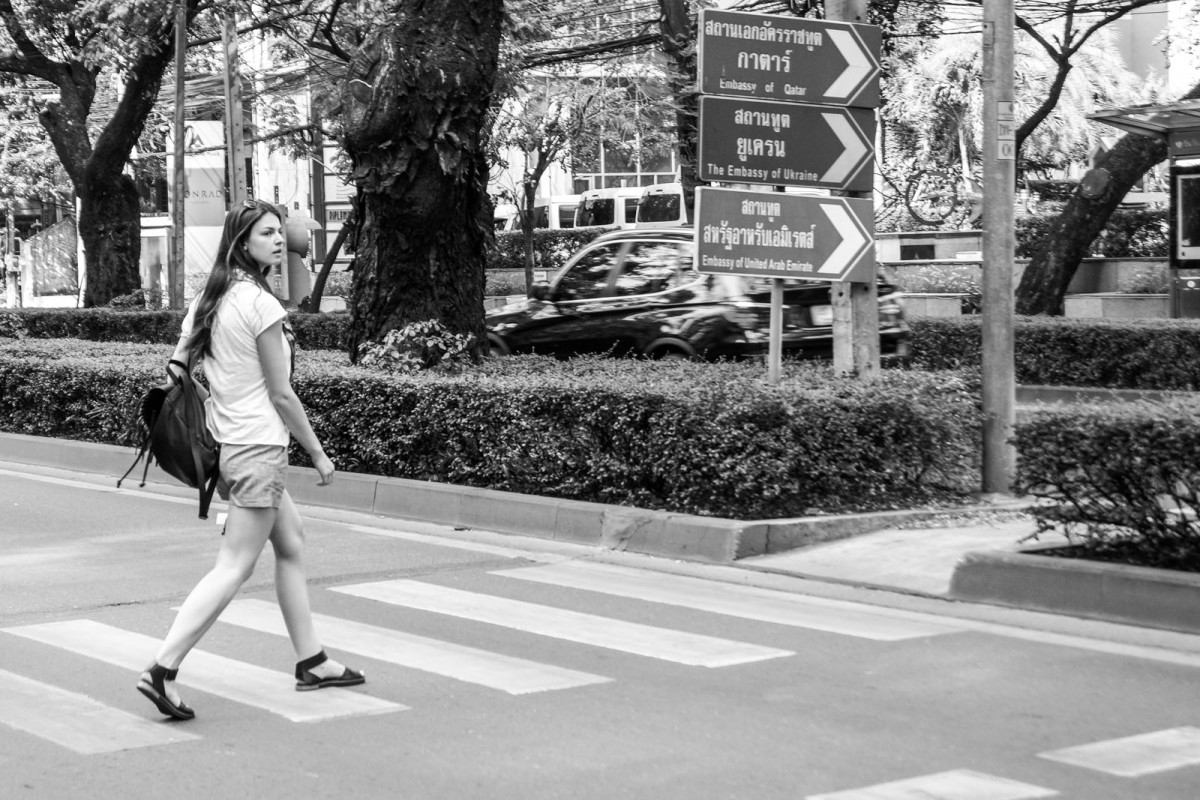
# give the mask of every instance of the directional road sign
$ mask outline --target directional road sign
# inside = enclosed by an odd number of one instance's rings
[[[872,189],[874,159],[875,113],[871,110],[796,104],[738,98],[701,96],[700,101],[699,176],[704,181],[753,183],[845,189],[852,191],[868,191]]]
[[[873,204],[871,200],[839,197],[816,197],[785,193],[699,187],[696,191],[695,236],[697,267],[702,272],[781,278],[871,282],[875,276],[873,228]]]
[[[804,103],[873,108],[879,105],[880,52],[882,37],[879,26],[780,16],[704,9],[700,11],[698,72],[701,92],[709,95],[744,96]]]

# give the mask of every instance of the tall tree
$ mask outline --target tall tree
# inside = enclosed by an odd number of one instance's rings
[[[85,306],[100,305],[139,286],[140,214],[138,195],[133,180],[123,172],[157,96],[164,72],[173,57],[174,7],[149,0],[98,0],[94,2],[55,0],[15,5],[13,0],[0,0],[0,19],[5,33],[0,38],[0,71],[51,84],[58,95],[41,103],[38,116],[79,199],[79,232],[86,258]],[[114,100],[97,115],[97,100],[106,86],[117,85]],[[201,0],[187,0],[189,18],[194,17]]]
[[[530,81],[503,104],[493,125],[490,142],[494,151],[516,150],[523,161],[519,170],[520,184],[514,193],[519,203],[525,247],[525,278],[527,287],[533,286],[533,217],[538,187],[549,166],[570,158],[572,145],[588,128],[598,125],[608,106],[604,99],[609,92],[604,81],[572,74],[568,72]]]
[[[387,331],[433,319],[454,333],[474,335],[478,349],[483,344],[483,267],[487,245],[493,236],[490,203],[486,194],[485,128],[496,76],[501,28],[502,0],[413,0],[404,4],[366,0],[351,8],[335,2],[311,42],[348,62],[340,92],[343,146],[352,161],[351,180],[357,186],[356,259],[351,299],[350,357],[357,362],[361,344],[380,340]]]
[[[1096,173],[1104,178],[1103,191],[1089,197],[1076,190],[1036,248],[1029,264],[1023,273],[1016,292],[1015,313],[1030,315],[1039,314],[1062,315],[1065,293],[1082,259],[1089,255],[1091,244],[1105,227],[1113,212],[1130,189],[1149,169],[1166,159],[1168,153],[1165,139],[1129,133],[1123,137],[1096,163]],[[1200,99],[1200,83],[1180,98],[1185,100]]]

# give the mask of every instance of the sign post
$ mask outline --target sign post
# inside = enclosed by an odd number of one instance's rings
[[[868,196],[873,185],[875,108],[879,103],[881,32],[879,27],[841,20],[840,16],[864,20],[866,0],[848,0],[863,7],[858,15],[837,12],[844,0],[827,0],[827,20],[705,9],[700,12],[697,76],[701,91],[698,177],[707,181],[776,187],[775,193],[698,188],[695,214],[697,255],[700,270],[771,278],[771,320],[768,343],[768,383],[778,383],[782,357],[783,279],[831,280],[834,370],[867,378],[879,371],[879,353],[872,200],[835,197],[803,197],[781,193],[784,186],[802,186]]]
[[[982,316],[982,401],[984,417],[982,479],[984,492],[1009,493],[1015,468],[1015,449],[1010,442],[1015,421],[1015,403],[1013,258],[1015,251],[1013,195],[1015,183],[1015,128],[1013,114],[1014,84],[1013,68],[1014,28],[1014,0],[985,0],[983,27],[983,178],[984,182]]]

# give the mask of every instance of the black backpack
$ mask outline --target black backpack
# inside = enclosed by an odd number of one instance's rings
[[[218,466],[220,446],[208,430],[205,415],[204,398],[191,373],[190,366],[173,359],[168,364],[178,366],[182,374],[176,375],[167,367],[168,381],[147,391],[142,399],[134,424],[141,439],[135,461],[117,483],[118,488],[142,458],[146,458],[140,486],[144,486],[151,459],[165,472],[188,486],[199,490],[199,518],[206,519],[219,474]]]

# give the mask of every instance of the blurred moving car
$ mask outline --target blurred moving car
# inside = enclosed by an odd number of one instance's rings
[[[613,231],[599,237],[575,254],[549,283],[534,283],[530,297],[489,311],[485,322],[491,353],[498,355],[533,352],[561,356],[589,353],[633,354],[653,358],[710,358],[755,356],[767,353],[770,312],[770,279],[700,273],[695,267],[693,233],[691,228],[650,228]],[[832,313],[829,282],[787,280],[784,293],[783,345],[786,356],[832,358]],[[879,321],[882,357],[890,359],[907,357],[911,337],[895,286],[879,283]]]

